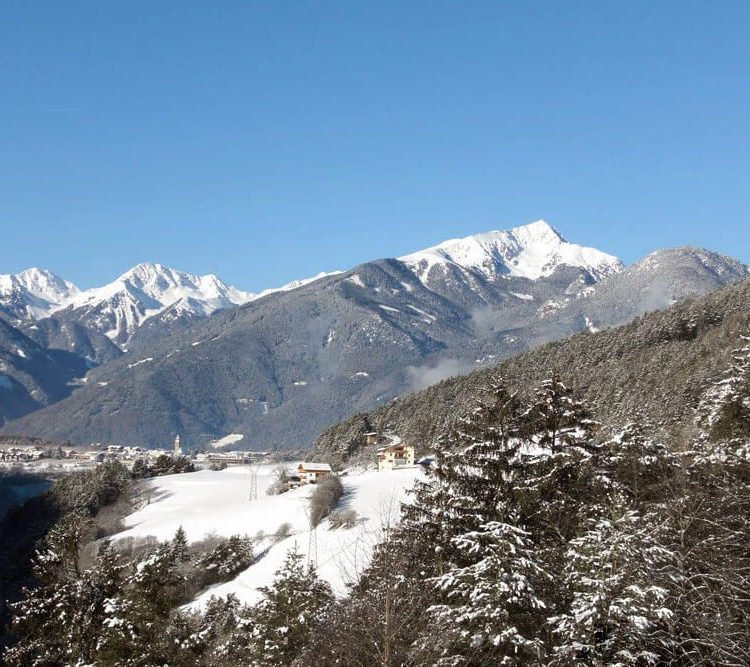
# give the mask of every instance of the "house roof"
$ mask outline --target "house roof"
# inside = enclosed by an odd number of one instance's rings
[[[310,463],[304,462],[299,464],[298,470],[303,470],[309,472],[332,472],[332,469],[330,465],[326,463]]]
[[[377,450],[378,453],[387,451],[395,449],[413,449],[411,446],[407,445],[401,441],[397,441],[385,446],[379,447]]]

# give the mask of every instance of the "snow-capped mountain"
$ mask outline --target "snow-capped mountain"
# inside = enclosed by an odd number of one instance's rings
[[[206,317],[220,310],[234,307],[279,292],[292,290],[338,272],[322,273],[310,278],[297,280],[277,288],[266,289],[256,294],[243,291],[226,283],[213,274],[197,275],[181,271],[155,263],[141,263],[125,272],[111,283],[82,291],[75,285],[44,269],[32,268],[16,274],[0,275],[0,313],[27,329],[32,322],[52,317],[57,320],[77,325],[97,334],[101,334],[120,347],[126,346],[135,334],[146,322],[169,329],[177,323]]]
[[[214,275],[199,276],[180,271],[158,264],[142,263],[124,273],[110,284],[80,292],[64,302],[54,311],[58,317],[75,320],[95,331],[103,333],[114,342],[120,345],[126,344],[136,330],[148,319],[170,309],[178,316],[188,319],[207,316],[218,310],[233,307],[251,300],[254,295],[237,289],[227,284]]]
[[[525,278],[535,280],[549,276],[561,265],[586,270],[595,281],[622,270],[625,266],[618,258],[596,249],[569,243],[546,221],[541,220],[505,231],[492,231],[459,239],[448,240],[433,247],[400,257],[427,285],[436,278],[436,273],[443,273],[452,266],[478,274],[488,280],[504,276]]]
[[[37,319],[48,316],[63,303],[77,296],[80,291],[74,284],[63,279],[48,270],[36,268],[30,268],[19,273],[0,275],[0,310],[13,319],[21,320],[28,319]]]

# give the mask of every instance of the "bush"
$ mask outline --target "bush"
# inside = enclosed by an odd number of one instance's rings
[[[287,471],[284,467],[281,466],[276,469],[276,478],[269,486],[266,491],[267,495],[278,495],[289,490],[289,475]]]
[[[316,485],[314,492],[310,497],[310,525],[314,528],[331,512],[336,505],[343,494],[343,487],[339,478],[334,475],[329,475]]]
[[[200,555],[194,559],[194,565],[203,573],[205,584],[210,584],[229,580],[252,563],[253,555],[252,545],[249,538],[234,535],[227,539],[221,539],[217,545],[210,551]]]
[[[160,455],[154,461],[150,461],[139,459],[133,464],[132,475],[134,479],[141,479],[179,473],[195,472],[195,466],[189,458],[184,456],[176,457],[165,455]]]
[[[346,510],[334,511],[330,513],[329,520],[331,529],[335,529],[343,527],[349,529],[354,527],[357,523],[359,518],[355,510]]]
[[[277,529],[274,535],[274,540],[278,542],[283,540],[290,536],[291,532],[291,524],[287,522],[283,522]]]

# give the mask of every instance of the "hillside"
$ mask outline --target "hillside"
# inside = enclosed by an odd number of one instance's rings
[[[480,398],[495,377],[501,377],[522,394],[555,371],[575,392],[588,400],[605,429],[615,429],[629,422],[641,422],[657,434],[683,440],[691,434],[695,411],[711,383],[719,377],[731,360],[731,351],[741,345],[740,336],[750,331],[750,279],[722,289],[707,296],[675,305],[665,311],[646,314],[623,326],[595,333],[585,332],[561,342],[550,343],[491,368],[479,370],[466,376],[447,380],[422,392],[400,398],[373,412],[356,416],[324,432],[315,442],[318,455],[324,457],[350,456],[363,446],[363,434],[371,431],[394,432],[423,451],[429,448],[448,420]]]

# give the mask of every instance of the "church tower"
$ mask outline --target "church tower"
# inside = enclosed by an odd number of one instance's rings
[[[182,456],[183,452],[182,451],[180,440],[180,436],[181,435],[177,434],[174,441],[174,445],[173,456],[176,457]]]

